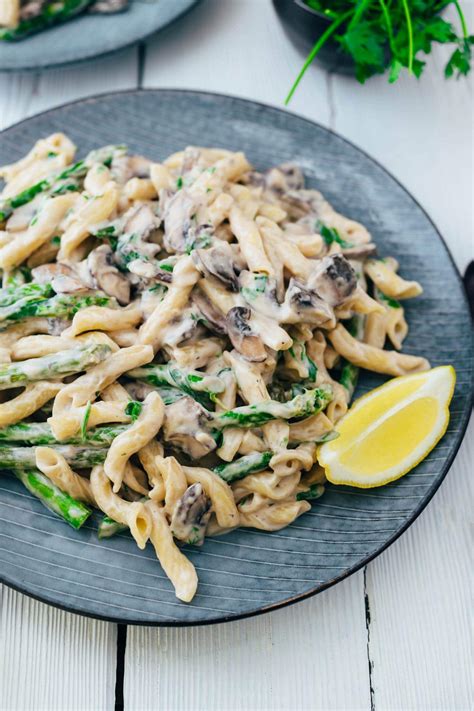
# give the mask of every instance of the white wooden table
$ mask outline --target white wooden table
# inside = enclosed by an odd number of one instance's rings
[[[469,601],[471,553],[468,526],[474,454],[473,421],[450,473],[432,502],[402,538],[361,572],[316,597],[289,608],[249,620],[212,627],[181,629],[127,628],[124,681],[118,674],[118,698],[127,710],[206,711],[284,709],[398,709],[463,710],[473,706],[470,661]],[[313,66],[295,96],[291,109],[334,129],[370,153],[399,178],[429,212],[443,234],[462,273],[472,257],[473,215],[473,106],[472,81],[444,81],[441,74],[447,51],[436,51],[421,83],[405,77],[392,87],[379,77],[362,86]],[[280,106],[301,64],[302,56],[286,38],[269,0],[206,0],[197,9],[141,48],[76,68],[20,76],[0,75],[0,128],[55,105],[92,94],[139,87],[186,87],[229,93]],[[0,711],[33,709],[90,710],[113,709],[116,701],[117,626],[65,613],[0,586]],[[474,23],[474,0],[463,0],[471,27]]]

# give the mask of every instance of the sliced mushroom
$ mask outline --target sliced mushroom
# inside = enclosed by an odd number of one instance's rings
[[[350,248],[343,248],[342,253],[346,258],[351,259],[365,259],[377,253],[377,247],[374,243],[370,243],[360,244]]]
[[[202,545],[207,525],[211,514],[211,500],[205,493],[200,483],[196,483],[188,487],[176,504],[171,519],[171,530],[175,538],[189,544],[196,545]]]
[[[120,12],[126,10],[129,4],[129,0],[95,0],[88,8],[88,13],[107,14]]]
[[[170,321],[162,330],[161,336],[163,345],[171,346],[175,346],[184,341],[189,339],[194,336],[198,327],[198,323],[195,319],[194,314],[191,308],[187,308],[180,315]]]
[[[44,284],[51,283],[53,290],[57,293],[64,293],[75,294],[87,292],[95,285],[87,280],[83,280],[79,274],[72,268],[65,264],[59,263],[52,263],[38,266],[31,270],[34,283]]]
[[[236,272],[236,263],[233,250],[227,242],[222,242],[209,249],[198,249],[193,251],[192,257],[198,269],[206,276],[214,276],[226,285],[232,291],[238,291],[238,280]]]
[[[331,306],[310,289],[296,280],[292,278],[289,283],[282,309],[281,322],[286,323],[297,323],[302,321],[314,325],[326,325],[329,327],[335,327],[335,319],[334,312]]]
[[[326,257],[319,262],[314,272],[312,273],[308,282],[309,286],[323,299],[330,305],[334,307],[340,305],[353,294],[357,286],[357,278],[354,270],[348,261],[342,254],[337,253]]]
[[[82,282],[78,276],[60,274],[52,279],[51,284],[54,291],[58,294],[78,294],[90,291],[90,287]]]
[[[87,259],[87,265],[91,275],[95,280],[99,288],[107,294],[116,298],[121,305],[127,305],[130,301],[130,283],[126,276],[121,273],[113,263],[113,251],[109,245],[103,244],[90,252]]]
[[[206,328],[219,335],[223,335],[227,333],[226,321],[221,312],[217,310],[211,302],[203,293],[198,290],[195,290],[192,295],[192,301],[199,311],[205,321]]]
[[[254,187],[264,187],[266,184],[266,179],[265,175],[259,172],[255,171],[249,171],[241,176],[239,180],[242,184],[247,185]]]
[[[230,309],[226,317],[227,332],[234,347],[245,359],[254,362],[263,362],[267,357],[267,353],[262,340],[253,330],[249,323],[251,316],[251,308],[241,306],[237,306]]]
[[[135,234],[145,241],[160,225],[160,219],[156,216],[149,204],[142,204],[127,211],[124,216],[123,232],[127,234]]]
[[[296,164],[290,163],[284,163],[267,171],[265,175],[267,188],[278,195],[284,194],[292,190],[301,190],[304,186],[304,177],[302,171]]]
[[[204,408],[191,397],[186,396],[166,407],[163,434],[165,441],[171,446],[184,452],[192,459],[199,459],[215,449],[217,444],[209,432],[211,416]]]
[[[132,398],[134,400],[143,401],[149,393],[156,391],[156,388],[146,383],[139,381],[134,381],[132,382],[127,382],[124,387]]]
[[[161,268],[158,264],[146,260],[145,255],[141,258],[135,259],[128,263],[127,267],[130,272],[146,282],[146,281],[153,280],[161,283],[168,284],[172,283],[172,273]]]
[[[115,181],[122,185],[124,184],[133,177],[144,178],[149,178],[151,161],[139,155],[121,155],[114,155],[111,165],[111,174]]]
[[[199,164],[202,153],[200,149],[193,146],[189,146],[184,149],[181,168],[181,175],[187,173]]]
[[[196,213],[199,206],[195,198],[190,192],[183,188],[174,194],[162,193],[164,229],[164,243],[165,247],[168,251],[181,253],[186,251],[188,233],[192,226],[192,218]]]
[[[68,276],[74,276],[74,270],[66,264],[54,262],[56,263],[43,264],[32,269],[31,272],[32,280],[38,284],[49,284],[56,277],[61,275]]]
[[[46,0],[29,0],[29,1],[21,3],[20,12],[20,19],[25,21],[33,19],[40,15],[43,9],[46,4]]]
[[[48,335],[56,336],[60,336],[63,331],[70,326],[70,322],[64,319],[58,318],[47,318],[48,330]]]

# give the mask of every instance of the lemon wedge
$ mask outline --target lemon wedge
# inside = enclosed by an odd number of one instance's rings
[[[337,425],[339,437],[320,446],[318,453],[319,464],[325,469],[327,479],[335,484],[344,484],[362,488],[377,487],[402,477],[428,455],[446,431],[449,420],[449,405],[455,388],[456,374],[453,366],[441,366],[426,372],[395,378],[358,399]]]

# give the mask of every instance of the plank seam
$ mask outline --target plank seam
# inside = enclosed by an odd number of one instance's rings
[[[367,584],[367,567],[365,565],[363,573],[363,587],[364,593],[365,615],[367,635],[367,650],[368,670],[369,678],[370,700],[370,705],[371,711],[376,711],[375,694],[372,675],[373,667],[373,662],[371,656],[371,647],[370,643],[371,633],[371,617],[370,602]]]
[[[115,691],[115,711],[124,711],[124,674],[127,639],[127,625],[119,624],[118,623],[117,630],[116,670]]]

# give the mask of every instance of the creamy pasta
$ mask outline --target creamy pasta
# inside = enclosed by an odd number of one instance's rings
[[[150,541],[179,598],[189,603],[198,587],[195,570],[178,545],[201,545],[205,538],[243,525],[273,532],[290,524],[324,493],[324,474],[317,461],[317,444],[337,436],[337,423],[347,410],[357,382],[358,367],[395,376],[428,369],[427,359],[399,352],[408,330],[401,301],[421,293],[420,284],[401,278],[395,259],[377,257],[375,244],[365,226],[338,213],[317,190],[306,188],[299,167],[289,163],[258,173],[243,154],[212,148],[189,147],[157,164],[120,146],[104,146],[75,163],[75,147],[65,135],[55,134],[38,142],[25,158],[0,170],[6,184],[0,199],[0,265],[3,283],[0,292],[0,468],[14,471],[42,501],[78,529],[95,508],[102,515],[98,531],[101,539],[129,530],[141,549]]]

